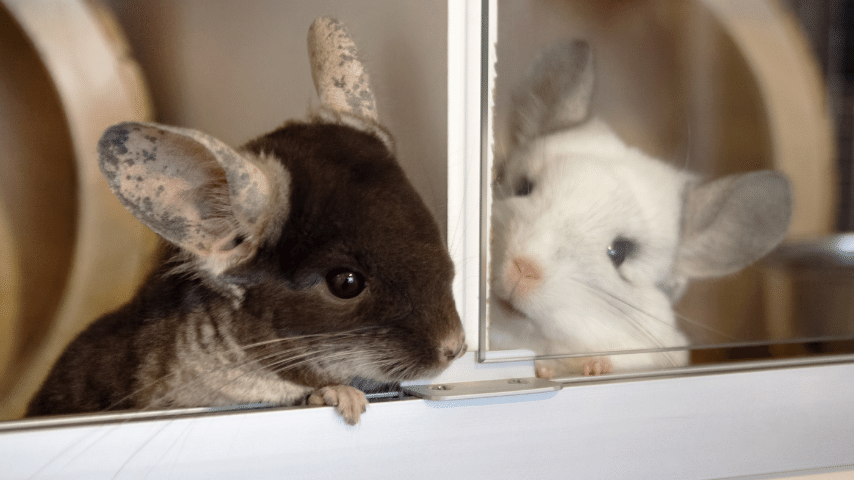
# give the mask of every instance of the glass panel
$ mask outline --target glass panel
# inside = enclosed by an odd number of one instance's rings
[[[480,361],[535,356],[540,377],[560,377],[658,370],[748,358],[770,358],[854,352],[854,236],[843,234],[854,227],[851,124],[854,87],[851,71],[854,1],[602,1],[499,0],[484,7],[493,9],[495,88],[485,97],[493,102],[491,148],[484,153],[484,168],[491,176],[491,188],[485,192],[484,236],[489,246],[485,287],[489,292],[481,322],[489,342],[480,351]]]

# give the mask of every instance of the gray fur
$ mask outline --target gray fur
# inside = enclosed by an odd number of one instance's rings
[[[584,41],[570,40],[562,43],[548,50],[525,79],[522,87],[514,91],[512,99],[510,125],[514,143],[521,146],[540,136],[573,127],[589,118],[594,80],[594,66],[592,48]]]
[[[765,255],[783,240],[788,229],[792,210],[792,200],[789,182],[782,174],[770,171],[760,171],[739,175],[733,175],[702,185],[693,185],[688,189],[683,210],[683,230],[674,270],[677,275],[690,278],[713,277],[731,274],[749,265]]]

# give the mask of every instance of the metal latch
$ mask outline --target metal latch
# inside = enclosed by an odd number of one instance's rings
[[[496,397],[511,395],[543,393],[558,391],[562,388],[562,384],[539,378],[533,377],[531,378],[515,378],[495,380],[488,380],[453,383],[443,383],[427,385],[410,385],[403,387],[403,391],[410,395],[433,401],[458,400],[466,399]]]

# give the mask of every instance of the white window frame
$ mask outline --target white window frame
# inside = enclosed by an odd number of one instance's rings
[[[327,406],[210,413],[205,409],[149,414],[133,414],[15,422],[0,425],[0,478],[334,478],[379,478],[405,476],[419,478],[778,478],[796,474],[854,470],[854,366],[847,357],[830,357],[823,364],[788,366],[773,362],[748,364],[742,371],[703,373],[697,370],[657,378],[604,380],[597,383],[567,386],[556,392],[437,402],[412,399],[371,404],[360,425],[349,428]],[[480,192],[483,187],[479,155],[483,144],[481,117],[481,0],[449,0],[448,211],[462,217],[449,216],[448,228],[458,272],[455,288],[459,309],[470,338],[478,331],[481,294]],[[533,371],[531,363],[507,367],[511,375]],[[462,361],[475,362],[473,354]]]

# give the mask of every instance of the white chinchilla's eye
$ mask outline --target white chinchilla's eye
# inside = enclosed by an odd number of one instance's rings
[[[636,249],[636,244],[632,241],[618,235],[612,242],[607,251],[608,255],[615,267],[619,267],[627,258],[633,254]]]
[[[526,176],[522,176],[514,183],[513,192],[515,196],[526,196],[530,195],[534,188],[535,184],[530,178]]]
[[[342,299],[350,299],[359,295],[365,289],[365,280],[362,274],[342,268],[331,270],[326,276],[327,286],[332,294]]]

